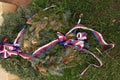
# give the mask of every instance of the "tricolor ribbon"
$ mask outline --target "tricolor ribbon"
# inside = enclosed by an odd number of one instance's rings
[[[18,34],[18,35],[13,44],[10,44],[6,42],[8,40],[4,40],[4,41],[0,43],[0,50],[1,58],[7,58],[12,55],[19,55],[23,58],[25,59],[29,59],[39,55],[45,52],[50,49],[54,46],[58,44],[60,44],[64,46],[70,47],[79,50],[77,51],[81,51],[89,54],[93,56],[99,63],[99,65],[94,64],[90,64],[81,74],[82,76],[90,66],[99,67],[101,67],[103,64],[101,60],[98,56],[94,54],[90,51],[86,49],[85,48],[85,41],[83,40],[87,39],[87,33],[85,32],[78,32],[76,36],[77,39],[69,39],[67,38],[69,34],[73,32],[74,30],[79,29],[88,30],[92,32],[100,44],[101,45],[104,47],[106,47],[106,49],[102,52],[104,53],[109,50],[113,48],[114,46],[114,44],[109,44],[106,42],[105,41],[100,33],[96,31],[81,24],[79,24],[74,27],[64,35],[59,32],[57,32],[57,39],[52,41],[47,44],[43,46],[38,48],[37,50],[32,53],[34,54],[28,54],[24,52],[23,53],[20,47],[19,42],[20,39],[23,35],[25,28],[25,26]]]
[[[85,26],[81,24],[78,24],[66,33],[66,37],[68,35],[75,30],[78,29],[88,30],[91,31],[96,38],[100,44],[101,45],[103,46],[103,53],[105,53],[109,50],[113,48],[114,48],[114,44],[110,43],[112,44],[108,44],[104,39],[101,33],[99,33],[99,32]]]

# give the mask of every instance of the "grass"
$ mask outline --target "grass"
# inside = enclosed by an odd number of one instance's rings
[[[46,1],[42,0],[35,0],[31,7],[36,10],[39,10],[48,6],[52,4],[56,4],[54,5],[58,6],[49,13],[48,11],[48,16],[51,12],[56,13],[63,13],[67,11],[71,11],[71,15],[68,22],[67,28],[63,26],[62,29],[58,29],[59,32],[65,33],[67,30],[72,28],[72,26],[76,24],[78,19],[79,14],[83,13],[83,15],[81,23],[86,25],[87,26],[96,30],[103,34],[103,35],[106,41],[110,43],[110,42],[115,43],[115,48],[108,52],[106,55],[102,56],[101,57],[104,63],[104,65],[100,68],[96,68],[92,67],[88,70],[86,74],[82,76],[79,75],[80,71],[84,68],[91,59],[90,57],[85,54],[81,53],[77,53],[80,55],[81,61],[81,65],[78,65],[77,67],[69,69],[67,69],[64,71],[64,75],[62,77],[56,76],[43,77],[39,72],[30,67],[30,63],[28,61],[24,60],[17,56],[18,57],[13,57],[6,59],[1,59],[0,63],[1,61],[2,66],[6,68],[6,70],[10,71],[12,73],[16,74],[21,77],[22,80],[120,80],[120,57],[119,59],[120,53],[120,40],[120,15],[120,1],[118,0],[74,0],[61,0],[63,1],[57,0],[50,0]],[[8,32],[12,33],[10,34],[6,31],[6,34],[11,36],[11,42],[12,42],[16,35],[18,33],[16,32],[11,31],[17,28],[15,26],[14,28],[8,27],[8,28],[12,29]],[[47,52],[47,54],[51,53],[55,53],[60,54],[59,46]],[[53,38],[55,38],[54,35],[56,31],[52,31],[52,32],[48,30],[48,31],[52,37]],[[93,48],[95,48],[99,45],[95,44],[94,46],[91,45],[93,51],[96,53],[98,52]],[[12,24],[8,24],[5,26],[9,26],[9,25],[13,26]],[[92,44],[93,44],[92,39],[90,39],[91,44]],[[43,43],[45,43],[45,44],[50,41],[49,40]],[[23,23],[24,22],[21,22],[21,26]],[[19,27],[19,31],[20,29],[22,27]],[[17,33],[15,34],[11,34],[13,33]],[[47,38],[47,36],[44,37]],[[85,59],[88,58],[90,59]]]

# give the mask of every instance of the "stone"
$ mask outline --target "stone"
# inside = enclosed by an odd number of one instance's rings
[[[16,5],[3,2],[0,2],[0,25],[1,27],[4,21],[4,19],[2,15],[4,13],[6,13],[15,12],[17,8],[17,6]]]
[[[2,68],[0,64],[0,80],[19,80],[21,79],[17,76],[6,71],[4,71],[6,70]]]

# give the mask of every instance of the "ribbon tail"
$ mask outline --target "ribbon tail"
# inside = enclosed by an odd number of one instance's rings
[[[89,64],[88,67],[85,68],[81,73],[81,75],[84,75],[86,71],[91,67],[89,66],[93,66],[98,68],[102,66],[103,64],[102,60],[96,55],[89,51],[85,49],[82,49],[82,51],[91,55],[99,62],[99,65],[95,64]]]
[[[28,54],[23,52],[19,52],[19,56],[20,56],[25,59],[30,59],[34,57],[30,54]]]
[[[52,48],[54,46],[59,42],[58,38],[57,40],[55,40],[39,48],[31,55],[36,56],[41,54]]]
[[[20,39],[23,35],[25,30],[25,26],[18,34],[14,42],[14,46],[16,43],[17,45]]]
[[[112,50],[110,49],[114,48],[114,44],[111,43],[109,44],[106,42],[105,41],[102,35],[102,34],[99,33],[99,32],[92,30],[92,32],[100,44],[101,46],[102,44],[103,50],[102,48],[102,53],[107,53],[107,51]]]
[[[55,40],[37,49],[34,53],[30,55],[26,53],[22,52],[17,53],[23,58],[26,59],[30,59],[43,53],[50,49],[54,46],[59,42],[58,38],[57,40]]]

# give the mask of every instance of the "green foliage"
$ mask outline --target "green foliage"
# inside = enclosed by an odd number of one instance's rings
[[[81,59],[81,61],[77,67],[73,68],[67,69],[64,71],[64,75],[62,77],[56,76],[44,77],[36,70],[31,67],[31,65],[29,61],[25,60],[20,57],[17,57],[13,56],[7,59],[1,59],[0,62],[4,68],[12,73],[16,74],[22,78],[22,80],[119,80],[120,78],[120,71],[119,73],[120,67],[120,57],[119,59],[120,53],[119,49],[120,49],[119,43],[120,45],[120,36],[119,38],[120,32],[120,22],[119,18],[120,14],[119,5],[120,1],[118,0],[74,0],[61,0],[63,1],[55,0],[46,0],[48,1],[40,0],[34,0],[33,4],[27,9],[20,9],[14,14],[5,15],[5,22],[3,26],[2,27],[2,34],[0,37],[0,39],[7,35],[10,37],[10,42],[13,42],[19,30],[20,31],[21,30],[25,21],[25,19],[21,17],[25,17],[29,16],[37,10],[41,10],[46,7],[52,4],[54,4],[57,6],[53,9],[48,11],[48,15],[50,14],[51,16],[51,12],[56,13],[65,12],[69,10],[72,14],[70,17],[70,20],[68,21],[69,25],[68,27],[64,26],[57,30],[52,30],[52,28],[48,28],[46,31],[46,29],[41,32],[40,33],[42,37],[41,40],[44,43],[40,45],[42,45],[47,43],[52,40],[54,40],[56,35],[55,35],[57,31],[59,31],[63,33],[65,33],[76,23],[78,19],[80,14],[83,13],[82,21],[81,23],[86,25],[102,33],[104,37],[108,42],[112,42],[116,44],[116,47],[107,54],[101,57],[104,63],[104,66],[98,69],[93,67],[90,68],[84,76],[80,76],[79,73],[88,63],[89,62],[94,59],[83,53],[81,53],[77,52]],[[46,52],[46,54],[50,54],[56,56],[60,55],[62,50],[64,51],[63,47],[57,46],[50,50],[51,51]],[[98,45],[94,43],[93,42],[91,38],[90,40],[92,49],[97,55],[97,52],[94,48],[98,47]]]

